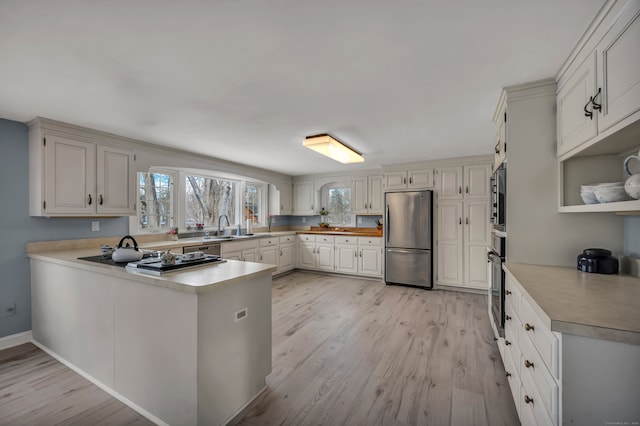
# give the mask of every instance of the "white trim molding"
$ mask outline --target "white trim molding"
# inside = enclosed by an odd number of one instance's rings
[[[32,330],[27,331],[15,334],[0,338],[0,350],[6,349],[26,343],[31,342],[32,340]]]

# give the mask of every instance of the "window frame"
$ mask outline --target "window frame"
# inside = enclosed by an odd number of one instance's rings
[[[351,209],[352,195],[352,186],[343,182],[337,182],[329,182],[323,185],[321,189],[321,195],[322,207],[329,211],[330,213],[326,218],[329,226],[346,226],[350,227],[355,226],[354,221],[355,215]],[[329,194],[332,189],[349,189],[349,205],[350,209],[348,213],[349,223],[340,223],[332,222],[329,220],[331,217],[331,213],[329,206]]]

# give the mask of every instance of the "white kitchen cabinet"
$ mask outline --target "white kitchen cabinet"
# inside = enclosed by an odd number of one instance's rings
[[[254,239],[240,241],[226,242],[221,243],[221,255],[224,259],[231,260],[236,260],[252,262],[256,262],[259,258],[258,251],[258,240]]]
[[[354,275],[358,273],[358,268],[359,254],[357,241],[357,237],[337,237],[335,247],[335,271],[341,273],[354,274]]]
[[[590,111],[586,116],[585,111],[591,98],[596,91],[596,58],[595,53],[586,57],[580,66],[576,69],[571,77],[559,91],[557,97],[557,149],[558,155],[562,155],[597,135],[597,125],[598,115]]]
[[[294,269],[295,261],[295,246],[292,242],[288,244],[280,244],[279,249],[278,268],[277,273],[281,273],[289,271]]]
[[[314,215],[318,209],[318,202],[313,181],[297,181],[293,183],[293,215]]]
[[[384,190],[405,189],[425,189],[432,188],[434,184],[434,168],[425,168],[423,169],[414,169],[406,171],[394,171],[388,172],[383,175],[383,186]]]
[[[277,187],[273,184],[269,185],[269,213],[276,215],[291,215],[293,211],[292,200],[292,182],[280,182]]]
[[[486,289],[488,281],[486,262],[487,247],[490,233],[489,224],[489,178],[492,167],[488,164],[474,164],[439,169],[439,187],[437,207],[437,266],[437,283],[481,289]]]
[[[557,154],[561,157],[574,155],[583,148],[583,144],[588,145],[633,123],[640,119],[640,32],[640,3],[632,0],[622,0],[614,2],[609,2],[607,11],[576,55],[579,59],[576,66],[569,66],[561,72],[557,101]],[[576,59],[571,56],[568,61]]]
[[[358,237],[358,274],[375,277],[382,277],[382,238],[372,237]]]
[[[437,272],[437,282],[442,284],[459,285],[463,282],[463,240],[462,211],[462,203],[457,201],[439,201],[438,206],[437,227],[438,231],[437,242],[437,263],[438,267]]]
[[[305,269],[332,271],[334,270],[334,236],[329,236],[305,234],[298,235],[299,243],[299,249],[298,267]]]
[[[489,197],[489,180],[491,172],[491,166],[488,164],[480,164],[476,165],[467,165],[442,168],[438,170],[438,199],[483,199]]]
[[[30,123],[29,139],[30,209],[30,216],[129,216],[135,214],[135,155],[133,151],[110,145],[98,143],[100,139],[87,131],[72,131],[69,126],[63,128],[43,119],[37,119]]]
[[[487,266],[487,249],[490,232],[488,215],[489,211],[488,204],[485,200],[473,200],[463,202],[464,218],[464,229],[463,233],[465,286],[475,288],[486,289],[488,285]]]
[[[356,214],[382,214],[383,210],[383,176],[363,176],[361,177],[355,177],[352,181],[352,189],[351,202],[352,212]]]

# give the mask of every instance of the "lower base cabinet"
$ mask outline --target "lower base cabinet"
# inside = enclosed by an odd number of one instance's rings
[[[294,235],[288,235],[290,236],[264,238],[259,240],[259,249],[256,261],[262,263],[276,265],[278,269],[272,274],[275,275],[286,272],[294,268]]]
[[[302,269],[322,270],[354,275],[377,277],[382,277],[382,239],[378,237],[332,236],[323,236],[308,234],[299,234],[299,240],[298,261],[297,266]]]
[[[498,345],[504,348],[501,352],[505,371],[522,426],[574,424],[578,425],[632,424],[640,419],[640,404],[638,404],[637,373],[640,369],[640,345],[629,344],[556,332],[549,328],[538,313],[540,309],[514,277],[507,271],[505,290],[505,338],[499,338]]]

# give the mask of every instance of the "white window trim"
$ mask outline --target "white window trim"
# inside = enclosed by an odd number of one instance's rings
[[[336,188],[350,188],[351,190],[351,185],[343,182],[331,181],[333,182],[328,182],[322,186],[321,191],[321,206],[328,210],[329,200],[329,190]],[[345,226],[354,226],[355,220],[355,214],[351,213],[350,215],[351,219],[349,224],[335,223],[329,223],[329,226],[338,226],[336,227]]]

